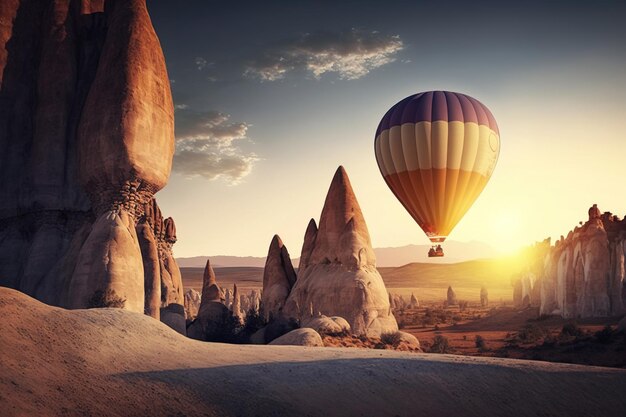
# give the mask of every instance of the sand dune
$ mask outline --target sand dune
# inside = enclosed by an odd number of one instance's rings
[[[71,416],[75,415],[110,416],[413,416],[516,415],[621,416],[626,408],[626,371],[613,369],[499,359],[404,353],[375,350],[224,345],[200,342],[184,338],[161,323],[144,315],[113,309],[69,311],[44,305],[14,290],[0,289],[0,416]]]

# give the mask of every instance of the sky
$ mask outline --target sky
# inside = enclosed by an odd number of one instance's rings
[[[498,123],[502,145],[497,166],[483,193],[450,235],[451,240],[485,242],[505,254],[548,237],[557,238],[587,218],[587,209],[596,202],[602,210],[626,216],[626,24],[626,1],[585,2],[567,1],[527,2],[503,6],[504,2],[314,1],[222,2],[202,0],[148,0],[148,7],[166,59],[174,99],[177,149],[169,183],[156,197],[165,215],[176,219],[178,241],[174,249],[176,256],[215,255],[265,256],[273,234],[279,234],[294,257],[298,257],[309,218],[318,220],[332,176],[340,164],[346,169],[366,219],[374,248],[429,243],[425,235],[389,190],[379,172],[373,149],[375,129],[386,110],[408,95],[431,90],[448,90],[470,95],[489,107]]]

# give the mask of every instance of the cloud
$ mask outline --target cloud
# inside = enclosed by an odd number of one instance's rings
[[[284,78],[287,73],[294,71],[305,71],[317,79],[328,73],[335,73],[339,79],[351,80],[361,78],[373,70],[394,61],[397,53],[403,49],[403,43],[399,37],[384,35],[376,31],[366,32],[353,29],[349,32],[305,34],[299,38],[276,47],[256,59],[249,64],[244,73],[246,77],[256,78],[262,81],[274,81]]]
[[[173,170],[187,177],[201,177],[211,180],[221,178],[232,184],[237,184],[252,171],[253,166],[259,159],[254,153],[244,152],[235,142],[247,139],[248,124],[241,122],[231,122],[229,115],[217,111],[200,112],[194,111],[183,105],[178,105],[176,112],[176,130],[177,150],[174,156]]]
[[[214,63],[209,63],[207,60],[202,57],[196,57],[195,60],[195,64],[198,70],[200,71],[207,67],[211,67],[213,64]]]

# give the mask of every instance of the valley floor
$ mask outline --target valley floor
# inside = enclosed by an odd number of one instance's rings
[[[44,305],[14,290],[0,289],[0,416],[288,416],[483,416],[487,415],[548,416],[622,416],[626,405],[626,370],[507,359],[408,353],[369,349],[311,348],[279,346],[245,346],[205,343],[187,339],[147,316],[115,309],[81,310],[69,311]]]

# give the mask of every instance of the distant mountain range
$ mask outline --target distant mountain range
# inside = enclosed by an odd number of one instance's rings
[[[443,245],[446,256],[442,258],[428,258],[427,254],[430,247],[429,245],[410,245],[399,247],[374,248],[377,260],[377,267],[396,267],[416,262],[423,263],[454,263],[477,259],[493,258],[500,255],[495,249],[486,243],[474,241],[468,242],[449,241]],[[217,255],[211,256],[179,257],[177,261],[180,267],[204,267],[209,257],[213,267],[265,267],[265,257],[244,256],[246,257]],[[299,258],[293,260],[295,268],[299,263]]]

